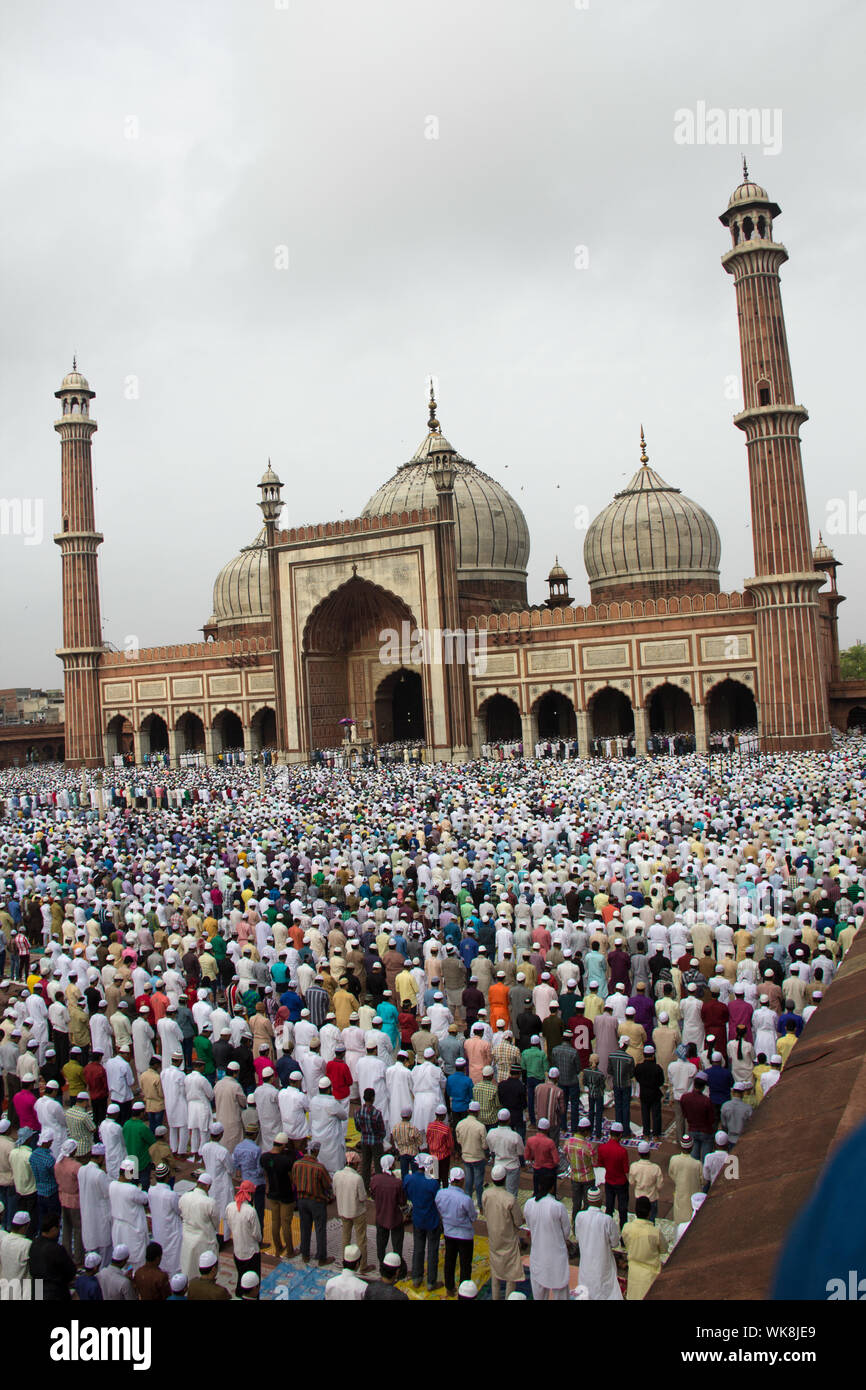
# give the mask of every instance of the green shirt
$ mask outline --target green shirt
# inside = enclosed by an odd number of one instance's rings
[[[138,1159],[139,1171],[150,1162],[149,1150],[155,1138],[149,1126],[141,1120],[132,1117],[121,1126],[128,1156]]]
[[[545,1052],[539,1047],[531,1047],[522,1052],[522,1062],[525,1073],[528,1078],[534,1078],[540,1081],[544,1081],[547,1074],[547,1060]]]

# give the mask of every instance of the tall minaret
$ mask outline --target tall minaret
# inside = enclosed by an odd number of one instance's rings
[[[89,414],[89,403],[95,395],[73,361],[73,370],[65,376],[56,396],[61,402],[62,415],[54,424],[61,439],[62,529],[54,538],[62,552],[63,646],[57,653],[64,663],[65,753],[67,766],[101,767],[104,760],[97,670],[103,650],[96,551],[103,538],[95,529],[91,452],[91,439],[98,426]]]
[[[745,408],[733,421],[746,434],[749,468],[755,577],[746,581],[757,607],[759,735],[762,749],[769,752],[826,748],[829,744],[827,685],[829,673],[821,670],[818,590],[825,579],[813,565],[799,432],[809,413],[795,401],[781,298],[779,270],[788,257],[785,247],[773,240],[773,219],[781,212],[762,187],[750,181],[744,160],[742,183],[736,188],[720,221],[731,230],[733,246],[721,259],[726,272],[733,276],[737,302]]]

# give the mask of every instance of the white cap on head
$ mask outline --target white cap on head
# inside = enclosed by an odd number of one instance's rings
[[[130,1254],[128,1246],[124,1244],[116,1244],[112,1250],[112,1262],[119,1262],[127,1260]]]
[[[218,1257],[217,1253],[211,1250],[205,1250],[199,1257],[198,1264],[200,1270],[208,1270],[214,1268],[218,1262]]]

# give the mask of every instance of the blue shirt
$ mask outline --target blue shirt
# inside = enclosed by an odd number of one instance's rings
[[[436,1206],[442,1219],[443,1233],[447,1237],[465,1240],[474,1239],[474,1224],[477,1217],[477,1211],[474,1202],[463,1189],[451,1184],[447,1189],[440,1190],[435,1198]]]
[[[441,1190],[438,1180],[417,1171],[412,1173],[404,1180],[403,1185],[407,1195],[412,1204],[412,1223],[420,1230],[437,1230],[441,1223],[436,1201],[437,1195]]]
[[[473,1096],[474,1086],[470,1077],[465,1073],[465,1069],[460,1069],[451,1074],[448,1078],[446,1084],[446,1092],[451,1102],[452,1112],[456,1114],[468,1114],[468,1107]]]
[[[232,1155],[233,1166],[240,1171],[241,1179],[252,1182],[256,1186],[264,1185],[265,1179],[260,1163],[261,1151],[253,1141],[245,1139],[236,1146]]]

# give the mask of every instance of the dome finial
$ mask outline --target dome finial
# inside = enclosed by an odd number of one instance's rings
[[[432,433],[440,433],[440,426],[436,414],[437,405],[434,394],[434,385],[432,375],[430,379],[429,396],[429,408],[428,431]]]
[[[646,446],[643,426],[641,423],[640,432],[640,436],[641,450],[640,461],[643,466],[647,466],[649,461],[646,451]]]
[[[743,182],[749,182],[749,177],[747,163],[745,154],[742,155],[743,178]]]
[[[75,353],[73,355],[72,371],[77,371],[77,357]]]

